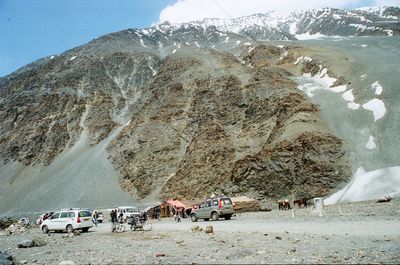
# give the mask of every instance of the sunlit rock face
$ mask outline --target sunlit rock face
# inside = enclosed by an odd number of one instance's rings
[[[345,142],[332,131],[321,118],[318,105],[314,104],[292,79],[292,73],[318,74],[320,70],[317,60],[296,62],[304,50],[298,45],[274,45],[260,41],[266,33],[242,29],[230,31],[217,25],[198,22],[180,25],[163,24],[144,30],[130,29],[106,35],[56,56],[49,56],[33,63],[0,80],[0,123],[1,193],[0,205],[9,211],[76,206],[109,206],[145,199],[150,201],[170,197],[193,199],[202,198],[213,192],[234,195],[243,194],[262,199],[292,196],[314,197],[326,195],[350,179],[352,173]],[[311,13],[297,13],[296,21],[304,23],[305,15],[336,18],[337,10],[322,10]],[[285,25],[280,28],[286,32],[274,32],[293,40],[297,34],[316,34]],[[75,192],[66,203],[40,196],[44,194],[57,195],[68,189]],[[364,11],[356,11],[371,19],[385,15]],[[389,21],[397,12],[394,8],[385,18]],[[31,200],[28,205],[21,197],[21,193]],[[386,34],[389,28],[378,31]]]

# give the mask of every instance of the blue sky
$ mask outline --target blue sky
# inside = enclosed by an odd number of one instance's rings
[[[206,16],[219,16],[224,17],[227,13],[236,16],[259,12],[265,12],[267,8],[278,9],[282,7],[295,6],[290,2],[309,8],[324,6],[351,8],[372,5],[378,1],[400,2],[400,0],[270,0],[138,0],[0,0],[0,76],[4,76],[33,61],[42,57],[60,53],[66,50],[86,43],[96,37],[109,33],[129,28],[143,28],[161,20],[184,21],[191,18],[195,19]]]
[[[0,76],[3,76],[35,60],[52,54],[56,54],[85,43],[98,36],[128,28],[138,27],[139,28],[146,27],[157,21],[162,8],[176,1],[173,0],[106,0],[0,0]]]

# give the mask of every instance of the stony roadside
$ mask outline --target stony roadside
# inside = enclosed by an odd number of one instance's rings
[[[229,221],[203,222],[192,223],[189,219],[184,219],[182,223],[175,223],[171,218],[153,223],[153,229],[149,232],[126,232],[119,234],[111,233],[109,223],[102,224],[88,232],[77,236],[69,236],[65,233],[53,233],[44,236],[37,227],[32,229],[27,234],[15,236],[0,236],[0,250],[9,252],[19,263],[32,264],[59,264],[64,261],[69,261],[79,264],[123,264],[132,263],[136,264],[163,263],[205,264],[226,263],[316,263],[320,264],[345,263],[373,263],[396,264],[400,263],[400,213],[399,200],[394,200],[390,203],[378,204],[371,202],[356,203],[328,206],[323,217],[311,215],[309,209],[301,209],[294,212],[273,210],[269,212],[244,213]],[[18,248],[17,244],[24,240],[39,237],[48,243],[41,247]],[[213,224],[214,233],[192,232],[191,228],[196,224],[203,228]]]

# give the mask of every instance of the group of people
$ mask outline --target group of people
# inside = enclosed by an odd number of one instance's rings
[[[111,220],[112,224],[114,224],[118,222],[118,218],[122,218],[123,216],[123,215],[122,211],[118,217],[118,213],[117,209],[113,210],[115,209],[111,210],[110,215]]]
[[[36,220],[36,224],[39,225],[45,220],[52,216],[55,213],[53,212],[49,212],[44,214],[43,214]]]

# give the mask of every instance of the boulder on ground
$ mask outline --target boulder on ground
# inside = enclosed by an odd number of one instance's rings
[[[205,229],[205,232],[209,234],[212,233],[213,233],[213,226],[211,225],[207,225]]]
[[[9,217],[4,217],[0,219],[0,229],[5,229],[9,227],[9,226],[13,224],[13,222],[11,218]]]
[[[27,239],[28,240],[24,240],[17,244],[17,247],[20,248],[26,248],[33,247],[34,245],[34,244],[33,240]]]
[[[383,198],[377,200],[376,202],[379,203],[386,202],[390,202],[392,198],[389,196],[385,197],[381,197]]]
[[[42,246],[47,245],[47,243],[43,238],[39,237],[35,236],[37,237],[33,237],[32,239],[33,241],[35,246]]]
[[[14,264],[14,260],[12,256],[6,252],[1,252],[0,250],[0,265],[10,265]]]

